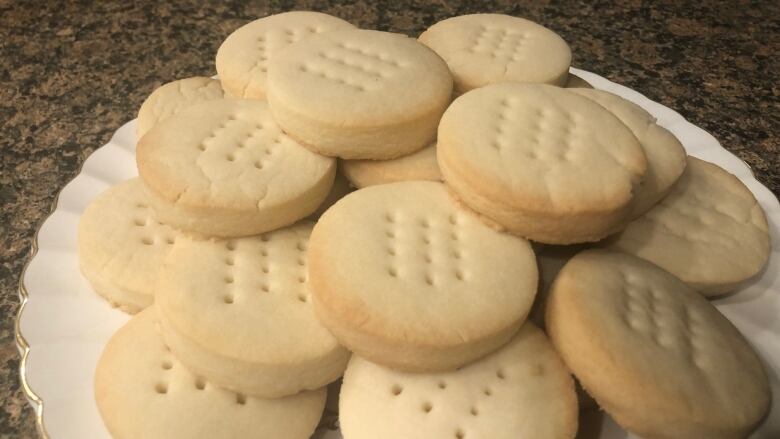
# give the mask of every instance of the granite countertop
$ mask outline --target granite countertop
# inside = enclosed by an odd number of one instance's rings
[[[133,117],[147,94],[162,83],[187,76],[214,74],[214,56],[221,41],[233,30],[251,19],[291,9],[312,9],[330,13],[364,27],[418,35],[426,26],[446,17],[476,12],[501,12],[530,18],[559,32],[572,46],[575,66],[601,74],[680,112],[684,117],[713,134],[728,149],[750,164],[758,179],[776,194],[780,193],[780,146],[774,132],[780,130],[779,91],[776,80],[780,65],[780,2],[756,2],[752,5],[701,0],[682,8],[676,1],[652,2],[626,0],[614,2],[536,1],[437,0],[433,1],[353,2],[338,0],[226,2],[177,1],[175,5],[164,2],[19,2],[0,0],[0,189],[2,253],[0,272],[0,358],[4,366],[0,372],[0,437],[34,437],[34,415],[19,387],[18,354],[14,338],[14,317],[18,309],[17,284],[35,232],[62,186],[77,174],[84,159],[98,147],[106,143],[117,128]]]

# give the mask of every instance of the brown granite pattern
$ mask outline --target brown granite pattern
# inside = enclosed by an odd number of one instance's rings
[[[0,361],[0,437],[34,437],[33,415],[20,391],[17,372],[18,356],[14,342],[13,321],[18,305],[17,282],[34,233],[59,189],[78,172],[80,164],[93,150],[106,142],[117,127],[133,117],[144,97],[161,83],[185,76],[214,74],[213,57],[222,39],[245,21],[271,13],[293,9],[316,9],[336,15],[365,27],[417,34],[428,25],[449,16],[475,12],[501,12],[528,17],[555,29],[573,46],[576,66],[602,74],[682,113],[686,118],[712,133],[723,145],[750,164],[761,182],[780,194],[780,147],[775,133],[780,127],[777,73],[780,69],[780,4],[775,2],[695,2],[622,0],[617,2],[436,0],[430,1],[356,2],[339,0],[224,2],[178,1],[174,3],[146,1],[66,2],[23,2],[0,0],[0,213],[1,260],[0,271]]]

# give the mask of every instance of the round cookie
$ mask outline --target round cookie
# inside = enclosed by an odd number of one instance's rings
[[[598,240],[622,228],[632,208],[633,194],[639,186],[646,169],[646,159],[638,140],[619,119],[591,100],[559,87],[535,84],[506,83],[487,86],[460,96],[446,111],[439,126],[437,159],[444,179],[464,204],[516,234],[542,243],[567,244]]]
[[[267,83],[269,104],[276,120],[286,133],[321,154],[348,159],[389,159],[407,155],[431,143],[435,138],[440,117],[451,100],[452,79],[446,64],[432,51],[415,40],[399,34],[355,29],[319,34],[291,45],[270,60]]]
[[[629,223],[623,231],[606,242],[606,247],[635,255],[652,262],[673,274],[706,296],[715,296],[733,291],[739,284],[759,273],[767,262],[770,251],[770,240],[766,216],[750,190],[736,177],[718,166],[693,157],[688,157],[686,169],[668,196],[644,215]]]
[[[223,98],[224,94],[220,81],[205,77],[192,77],[166,83],[153,91],[142,104],[139,110],[137,132],[139,139],[157,123],[191,105],[204,101],[208,101]]]
[[[225,438],[241,438],[308,439],[315,430],[325,405],[326,392],[324,388],[278,399],[261,399],[220,389],[205,379],[189,372],[171,353],[160,336],[157,327],[156,309],[152,307],[135,316],[112,336],[105,348],[95,371],[95,397],[100,414],[111,436],[116,439]]]
[[[207,236],[231,237],[257,234],[288,225],[314,212],[330,191],[336,170],[336,160],[311,152],[283,133],[273,119],[265,101],[224,99],[192,106],[158,124],[139,141],[136,155],[139,173],[147,188],[150,202],[160,220],[175,227]]]
[[[568,78],[572,51],[562,38],[547,28],[526,19],[498,14],[473,14],[454,17],[436,23],[420,35],[419,41],[432,49],[446,61],[453,75],[456,93],[461,93],[490,84],[505,82],[522,82],[543,83],[564,86]]]
[[[605,108],[616,116],[629,128],[642,145],[647,161],[647,169],[642,183],[635,195],[631,217],[636,218],[647,212],[650,208],[667,195],[684,170],[686,162],[686,153],[681,143],[672,133],[656,124],[654,117],[637,105],[614,94],[608,92],[592,89],[578,88],[571,91],[594,101]]]
[[[342,160],[341,169],[353,186],[361,188],[373,185],[412,180],[419,180],[442,181],[436,158],[436,145],[434,143],[409,155],[389,160]]]
[[[311,303],[306,271],[306,247],[313,223],[303,222],[258,236],[229,240],[198,240],[182,237],[172,249],[159,276],[156,288],[156,305],[159,309],[163,337],[179,360],[190,370],[224,388],[256,396],[274,398],[323,387],[341,376],[350,355],[316,319]]]
[[[236,98],[265,99],[268,62],[273,55],[296,41],[324,32],[354,28],[352,24],[338,18],[323,13],[308,11],[292,11],[265,17],[251,22],[241,27],[228,36],[218,49],[216,57],[216,69],[228,96]]]
[[[546,317],[548,335],[565,362],[586,390],[620,425],[642,437],[655,438],[745,438],[768,411],[771,396],[767,376],[758,357],[740,333],[716,308],[674,276],[649,262],[623,253],[591,250],[579,253],[560,272],[553,285],[548,301]]]
[[[351,360],[345,373],[340,398],[340,424],[344,439],[374,438],[379,439],[424,439],[433,438],[510,439],[525,438],[570,439],[576,436],[578,419],[577,402],[572,378],[565,366],[541,331],[530,323],[526,323],[512,340],[498,351],[456,371],[440,373],[412,374],[394,371],[372,363],[356,355]]]
[[[564,86],[566,88],[580,88],[593,89],[593,86],[582,78],[569,72],[568,78]]]
[[[475,216],[457,206],[441,183],[414,181],[372,186],[349,194],[324,213],[312,232],[309,255],[309,273],[316,313],[320,320],[346,348],[370,360],[395,369],[411,371],[431,371],[452,370],[489,353],[508,341],[526,318],[536,291],[538,274],[534,255],[528,242],[515,236],[499,233],[485,225]]]
[[[78,228],[78,255],[81,272],[96,291],[113,305],[128,313],[136,313],[153,303],[153,286],[160,266],[178,236],[177,232],[170,227],[155,220],[148,205],[142,183],[137,177],[109,188],[92,201],[81,216]]]

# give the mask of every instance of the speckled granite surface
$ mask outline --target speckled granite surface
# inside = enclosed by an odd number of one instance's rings
[[[590,70],[630,87],[674,109],[718,138],[723,145],[750,164],[761,182],[780,194],[780,146],[775,132],[780,130],[780,101],[776,75],[780,68],[780,4],[773,2],[687,2],[653,2],[631,1],[606,2],[546,1],[439,1],[349,2],[340,0],[248,2],[94,2],[20,2],[0,0],[0,229],[2,260],[0,279],[0,437],[30,437],[35,435],[33,411],[27,407],[17,376],[18,355],[14,341],[13,322],[18,305],[17,282],[35,231],[46,215],[57,191],[78,172],[80,164],[94,149],[107,142],[114,130],[132,117],[147,94],[162,83],[181,77],[214,74],[213,57],[223,37],[250,19],[289,9],[314,9],[334,14],[361,26],[418,35],[427,25],[449,16],[475,12],[503,12],[535,19],[560,33],[574,48],[575,66]]]

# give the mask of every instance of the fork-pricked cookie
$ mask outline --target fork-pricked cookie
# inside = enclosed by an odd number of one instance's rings
[[[409,154],[426,146],[434,140],[439,119],[451,100],[452,79],[446,64],[432,50],[404,35],[385,32],[354,29],[319,34],[293,44],[270,59],[267,84],[269,104],[277,122],[289,135],[321,154],[348,159],[390,159]]]
[[[561,244],[596,241],[622,228],[632,208],[632,202],[646,169],[646,158],[638,140],[618,118],[591,100],[559,87],[536,84],[504,83],[484,87],[459,96],[445,112],[438,129],[437,158],[445,182],[467,206],[513,233],[542,243]]]
[[[350,355],[317,320],[312,308],[306,270],[307,243],[312,227],[310,221],[298,224],[258,236],[227,240],[199,240],[182,237],[171,250],[156,284],[156,305],[159,310],[163,337],[179,360],[190,370],[224,388],[251,395],[273,398],[322,387],[340,377]]]
[[[274,121],[265,101],[223,99],[192,106],[158,124],[139,141],[137,155],[139,173],[147,188],[150,202],[160,220],[175,227],[202,235],[225,237],[253,235],[288,225],[314,212],[330,191],[336,170],[336,161],[310,151],[286,135]]]
[[[218,49],[216,57],[216,69],[228,96],[236,98],[265,99],[268,62],[273,55],[293,43],[319,33],[354,28],[352,24],[333,16],[319,12],[307,11],[292,11],[269,16],[247,23],[228,36]]]
[[[436,148],[435,143],[409,155],[389,160],[343,160],[340,164],[342,171],[354,187],[361,188],[373,185],[404,181],[417,180],[442,181],[436,157]]]
[[[526,19],[499,14],[473,14],[448,18],[433,25],[420,35],[419,41],[432,49],[446,61],[453,75],[456,93],[464,93],[472,89],[499,82],[523,82],[544,83],[562,86],[567,82],[572,50],[562,38],[549,29]]]
[[[104,349],[95,371],[95,397],[100,414],[112,437],[118,439],[166,439],[177,438],[200,439],[224,438],[291,439],[308,439],[314,431],[322,414],[326,396],[325,388],[305,392],[279,399],[262,399],[221,389],[202,377],[192,373],[180,363],[167,347],[159,333],[156,310],[154,306],[135,316],[113,335]]]
[[[641,185],[635,194],[631,216],[633,218],[640,216],[647,211],[670,192],[674,184],[683,172],[686,164],[686,152],[679,140],[669,131],[655,123],[655,118],[639,106],[614,94],[600,90],[581,88],[576,88],[571,91],[594,101],[608,110],[620,119],[632,132],[639,141],[647,159],[647,169]]]
[[[189,106],[201,102],[224,98],[224,93],[220,81],[215,79],[204,77],[191,77],[170,82],[161,86],[153,91],[142,104],[139,110],[137,132],[139,139],[157,123]]]
[[[510,439],[525,438],[570,439],[576,436],[578,421],[578,408],[572,377],[542,332],[530,323],[526,323],[512,340],[499,350],[456,371],[449,372],[414,374],[394,371],[368,361],[356,355],[351,360],[346,371],[340,397],[340,426],[345,439],[360,439],[370,437],[376,439],[427,439],[431,438],[478,439]]]
[[[558,274],[548,300],[546,318],[547,332],[564,361],[587,391],[620,425],[642,437],[655,438],[746,438],[768,410],[771,397],[768,379],[759,358],[736,328],[712,305],[676,277],[651,263],[627,254],[596,249],[577,254]]]
[[[629,223],[623,231],[605,242],[606,247],[635,255],[652,262],[670,272],[706,296],[715,296],[733,291],[738,285],[761,272],[769,257],[770,243],[767,220],[763,210],[751,191],[735,176],[716,165],[693,157],[688,157],[685,171],[673,188],[670,194],[642,216]]]
[[[411,371],[451,370],[483,356],[507,342],[526,318],[536,291],[538,274],[534,255],[527,240],[492,230],[470,213],[458,207],[440,182],[413,181],[372,186],[349,194],[324,213],[313,230],[309,253],[309,273],[316,315],[344,346],[372,361],[393,368]]]
[[[78,255],[81,272],[96,291],[113,305],[126,312],[135,313],[153,304],[153,287],[160,266],[178,235],[174,229],[157,221],[154,217],[148,203],[142,183],[137,177],[107,189],[89,204],[81,217],[78,228]]]

